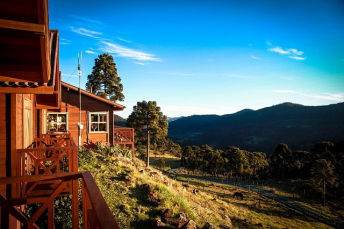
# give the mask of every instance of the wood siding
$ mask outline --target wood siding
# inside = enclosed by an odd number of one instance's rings
[[[115,107],[98,100],[82,94],[81,100],[82,100],[81,124],[85,127],[81,130],[82,144],[86,143],[90,141],[94,142],[99,141],[108,142],[113,145],[114,118],[113,112]],[[56,110],[48,110],[47,113],[62,112],[67,112],[68,125],[67,129],[71,134],[73,139],[78,140],[78,130],[77,123],[79,123],[79,93],[73,90],[69,90],[65,87],[62,87],[62,100],[60,109]],[[108,112],[108,133],[89,133],[89,112]]]
[[[0,94],[0,142],[0,177],[6,177],[6,151],[7,153],[6,136],[7,125],[6,120],[6,94]],[[0,185],[0,193],[4,196],[6,196],[6,185]]]

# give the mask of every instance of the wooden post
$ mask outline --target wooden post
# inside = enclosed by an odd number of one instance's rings
[[[54,229],[54,201],[49,205],[48,210],[48,228],[50,229]]]

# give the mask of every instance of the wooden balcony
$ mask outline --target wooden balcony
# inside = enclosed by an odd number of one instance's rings
[[[39,228],[36,224],[37,219],[48,209],[48,228],[54,228],[54,201],[57,196],[71,196],[72,208],[72,218],[73,228],[79,228],[79,198],[78,183],[80,179],[82,184],[81,190],[82,206],[83,228],[119,228],[97,185],[90,172],[78,172],[78,168],[77,147],[73,140],[67,132],[63,134],[47,134],[35,139],[33,143],[26,149],[21,149],[17,150],[19,157],[18,171],[19,176],[0,178],[0,184],[10,185],[16,189],[16,196],[7,200],[2,194],[0,196],[1,228],[9,228],[9,215],[12,215],[22,226],[22,228]],[[41,205],[35,213],[29,218],[25,215],[24,206],[28,204],[34,204],[39,202]]]
[[[132,159],[134,160],[135,155],[134,146],[134,134],[135,136],[134,128],[130,128],[114,126],[114,144],[123,145],[124,149],[125,149],[127,145],[130,146],[131,146],[132,152]]]

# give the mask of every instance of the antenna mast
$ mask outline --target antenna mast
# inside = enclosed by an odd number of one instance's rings
[[[81,69],[82,57],[82,53],[81,51],[78,55],[78,67],[79,83],[79,123],[77,124],[79,128],[79,137],[78,141],[79,140],[78,144],[80,147],[81,143],[81,130],[83,129],[83,125],[81,123],[81,113],[82,109],[81,104],[81,77],[82,73]]]

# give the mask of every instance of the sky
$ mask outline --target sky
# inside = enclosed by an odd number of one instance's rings
[[[196,114],[229,114],[248,108],[254,110],[286,102],[290,102],[310,106],[334,104],[344,101],[344,1],[340,0],[296,0],[265,1],[261,0],[213,1],[163,0],[131,1],[102,0],[98,1],[80,0],[49,0],[50,29],[59,29],[60,37],[60,67],[63,81],[79,87],[77,68],[78,62],[78,53],[82,52],[82,67],[81,88],[85,89],[87,75],[91,74],[95,58],[104,53],[113,55],[124,89],[125,100],[119,103],[126,106],[126,110],[116,113],[126,119],[131,114],[133,106],[139,101],[156,101],[163,113],[169,117],[189,116]]]

